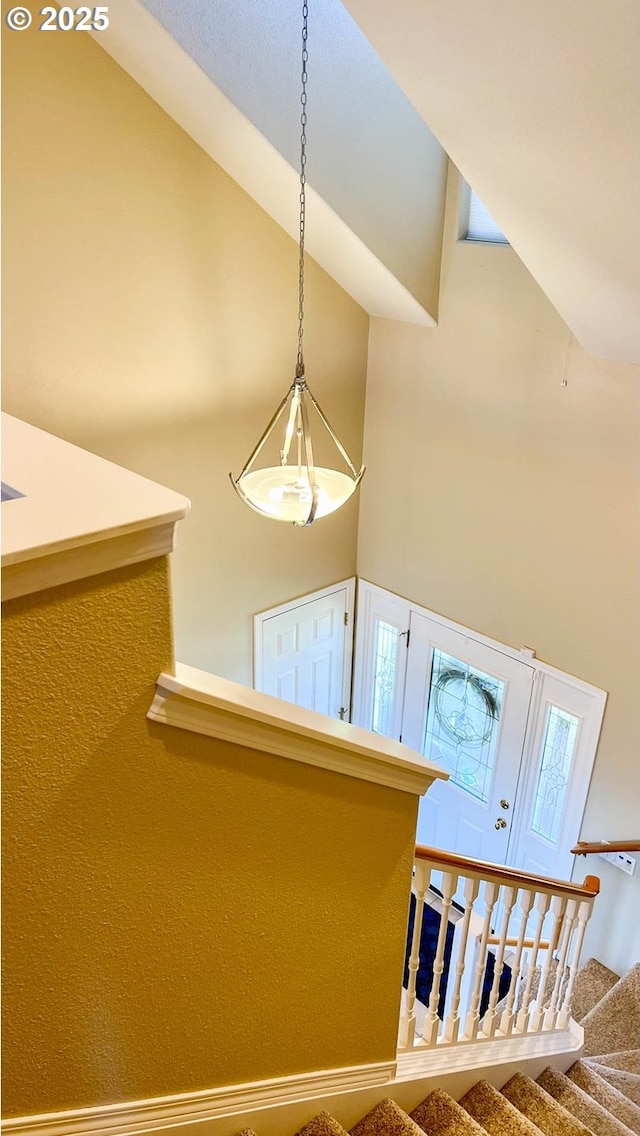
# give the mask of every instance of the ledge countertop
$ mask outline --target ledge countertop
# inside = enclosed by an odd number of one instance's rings
[[[356,726],[295,705],[220,677],[177,662],[173,674],[163,674],[158,678],[156,694],[147,717],[157,722],[228,741],[240,745],[398,789],[421,796],[436,779],[448,779],[449,774],[441,767],[401,743]]]
[[[51,580],[42,574],[43,586],[74,578],[72,551],[98,545],[111,547],[101,567],[95,548],[91,554],[90,571],[76,558],[77,578],[117,566],[118,556],[121,564],[144,559],[143,540],[132,535],[151,531],[164,533],[163,542],[172,548],[174,524],[188,513],[190,502],[183,496],[7,414],[2,413],[2,481],[22,495],[2,502],[2,565],[4,569],[30,565],[33,577],[34,562],[56,564]],[[9,574],[10,596],[39,589],[30,585],[16,590],[13,571]],[[147,539],[148,555],[163,553]],[[120,543],[119,554],[114,543],[118,539]]]

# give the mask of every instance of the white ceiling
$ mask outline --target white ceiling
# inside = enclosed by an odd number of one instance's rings
[[[308,185],[307,251],[371,314],[433,326],[437,315],[447,159],[441,147],[338,0],[313,0],[309,17]],[[93,37],[288,233],[297,238],[300,94],[301,6],[298,0],[158,0],[110,0],[110,29]]]
[[[369,313],[433,326],[437,315],[446,151],[488,207],[512,245],[583,347],[595,356],[640,362],[640,91],[640,7],[635,0],[537,0],[529,5],[506,0],[393,0],[312,0],[310,18],[308,251]],[[110,0],[110,30],[94,37],[186,131],[295,238],[296,234],[300,0]]]
[[[640,145],[640,6],[636,0],[536,0],[531,4],[508,0],[446,0],[344,0],[348,9],[459,169],[481,197],[529,270],[585,349],[596,356],[624,361],[640,361]]]
[[[339,0],[310,0],[308,23],[308,145],[307,176],[316,191],[433,315],[437,312],[437,286],[430,288],[430,257],[435,254],[439,268],[441,246],[446,158],[439,144]],[[142,0],[143,4],[217,86],[296,170],[299,164],[301,42],[302,0],[169,0]]]

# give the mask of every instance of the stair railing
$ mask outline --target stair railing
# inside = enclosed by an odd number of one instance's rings
[[[600,884],[598,877],[588,875],[582,885],[553,879],[427,847],[416,846],[412,890],[416,898],[413,931],[408,953],[406,989],[403,993],[398,1047],[404,1051],[417,1045],[432,1048],[566,1029],[571,1018],[571,1000],[586,928]],[[439,918],[437,941],[430,957],[421,950],[425,910],[429,905]]]
[[[603,853],[622,852],[633,852],[640,851],[640,838],[625,840],[615,840],[609,841],[605,840],[593,842],[580,841],[571,849],[571,853],[575,855],[599,854]]]

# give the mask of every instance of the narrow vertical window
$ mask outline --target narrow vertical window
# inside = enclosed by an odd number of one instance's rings
[[[375,620],[374,672],[372,716],[372,731],[387,736],[393,736],[394,701],[399,631],[397,627],[380,619]]]
[[[576,746],[580,718],[554,705],[549,704],[547,708],[546,721],[531,824],[532,831],[552,843],[556,843],[560,833],[566,802],[569,778]]]

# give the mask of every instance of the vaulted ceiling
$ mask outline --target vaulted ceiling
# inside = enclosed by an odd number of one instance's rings
[[[635,0],[537,0],[533,3],[515,3],[511,0],[447,0],[446,5],[432,0],[345,0],[346,6],[449,155],[491,211],[528,269],[586,350],[597,356],[640,362],[640,7]]]
[[[525,5],[506,0],[448,0],[344,0],[311,0],[310,10],[309,251],[370,313],[430,325],[436,321],[447,153],[490,210],[530,271],[587,352],[610,359],[640,362],[640,187],[639,138],[640,10],[634,0],[541,0]],[[300,0],[112,0],[110,31],[95,38],[292,236],[296,233]]]

